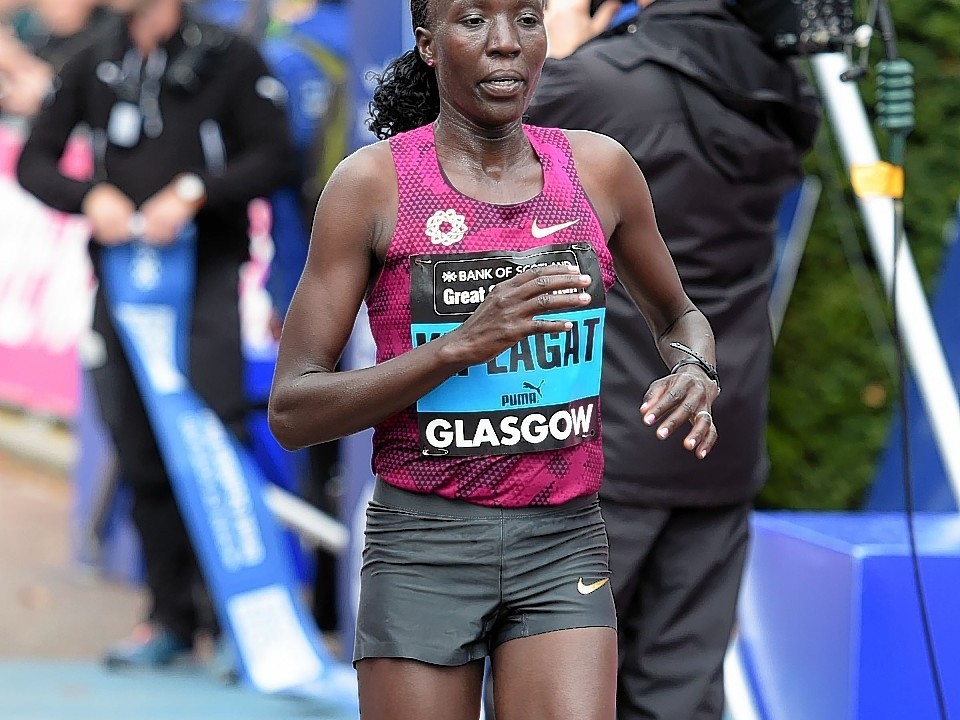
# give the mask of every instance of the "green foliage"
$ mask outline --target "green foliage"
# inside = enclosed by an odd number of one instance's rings
[[[842,509],[858,507],[873,478],[878,455],[886,443],[896,400],[896,383],[890,370],[889,308],[871,267],[871,250],[854,211],[854,201],[825,127],[819,151],[808,157],[808,171],[824,180],[824,191],[775,353],[770,405],[769,447],[772,464],[770,481],[757,502],[760,507],[807,509]],[[892,0],[901,56],[914,63],[917,98],[915,130],[908,140],[906,155],[905,225],[911,248],[927,290],[934,288],[943,247],[943,227],[953,216],[960,189],[960,0]],[[873,109],[873,73],[860,84],[866,105]],[[867,276],[851,259],[858,244],[867,258]],[[888,138],[878,132],[876,140],[885,155]],[[871,53],[872,63],[881,58],[876,42]]]

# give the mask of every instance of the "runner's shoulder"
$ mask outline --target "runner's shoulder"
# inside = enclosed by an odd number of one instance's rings
[[[397,194],[397,176],[388,140],[384,140],[359,148],[341,161],[337,166],[327,183],[326,189],[355,194],[358,198],[373,201],[381,201]]]
[[[628,160],[632,161],[630,154],[620,142],[606,135],[588,130],[563,130],[569,141],[578,166],[594,168],[608,168],[612,166],[618,166]]]

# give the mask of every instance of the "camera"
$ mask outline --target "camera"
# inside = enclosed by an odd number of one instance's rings
[[[850,44],[856,24],[853,0],[731,0],[730,7],[733,13],[762,37],[771,52],[780,55],[805,55],[840,51]]]
[[[856,25],[854,8],[855,0],[725,0],[726,4],[738,19],[760,36],[770,52],[779,55],[807,55],[819,53],[840,51],[852,43]],[[592,16],[605,0],[591,0],[590,11]],[[629,5],[634,13],[639,11],[636,2],[624,2],[624,12]],[[670,2],[670,0],[658,0],[658,2]]]

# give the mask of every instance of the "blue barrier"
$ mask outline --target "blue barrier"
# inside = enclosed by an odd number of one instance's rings
[[[113,464],[113,444],[100,416],[96,396],[87,373],[82,373],[76,414],[72,426],[78,449],[77,458],[71,470],[72,493],[71,546],[74,560],[94,567],[106,577],[136,584],[143,581],[142,558],[138,536],[130,518],[132,499],[128,486],[116,474]],[[305,452],[291,453],[281,448],[267,428],[265,406],[274,367],[274,358],[247,349],[245,362],[247,394],[254,406],[247,423],[251,441],[249,449],[257,464],[270,481],[295,494],[302,494],[302,482],[307,473]],[[305,551],[296,535],[284,529],[284,543],[299,579],[306,584],[312,581],[314,570],[313,556]]]
[[[922,629],[904,516],[899,513],[756,513],[753,518],[753,542],[741,596],[740,615],[741,649],[766,720],[922,720],[939,717]],[[960,614],[956,610],[960,592],[960,516],[953,514],[920,514],[916,519],[917,545],[938,662],[950,709],[960,713]]]
[[[937,445],[915,381],[911,378],[908,383],[907,403],[908,415],[907,420],[915,507],[921,510],[936,511],[956,511],[958,506],[947,478]],[[953,243],[946,250],[937,290],[932,303],[931,311],[955,385],[960,387],[960,231],[954,233]],[[899,510],[904,508],[902,431],[904,420],[898,411],[892,421],[887,446],[880,459],[874,482],[866,502],[867,510]]]
[[[134,242],[105,249],[101,266],[101,283],[106,292],[109,308],[145,406],[222,629],[236,648],[240,674],[252,687],[265,692],[283,692],[356,708],[355,675],[352,668],[335,663],[320,642],[320,635],[306,611],[279,532],[262,496],[265,477],[246,449],[227,431],[220,420],[193,392],[186,375],[190,309],[194,292],[196,231],[189,225],[177,242],[163,248]]]

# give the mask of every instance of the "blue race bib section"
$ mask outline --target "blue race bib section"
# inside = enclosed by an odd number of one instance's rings
[[[134,242],[104,250],[102,280],[113,318],[142,395],[179,504],[223,628],[237,648],[242,675],[247,683],[262,692],[279,692],[318,700],[340,707],[357,707],[356,676],[352,668],[336,662],[320,643],[320,633],[302,603],[297,582],[279,531],[261,496],[266,479],[246,449],[233,438],[215,414],[193,393],[186,375],[188,331],[194,280],[195,234],[192,227],[173,245],[161,248]]]
[[[552,315],[574,324],[568,332],[529,336],[488,362],[468,368],[449,379],[416,402],[422,450],[425,455],[459,456],[511,454],[569,447],[596,436],[599,431],[598,406],[605,306],[600,269],[593,248],[579,244],[546,246],[523,252],[456,253],[414,256],[411,277],[411,346],[418,347],[456,329],[477,309],[496,284],[532,268],[553,265],[576,267],[593,278],[591,304],[581,310],[561,310]]]

